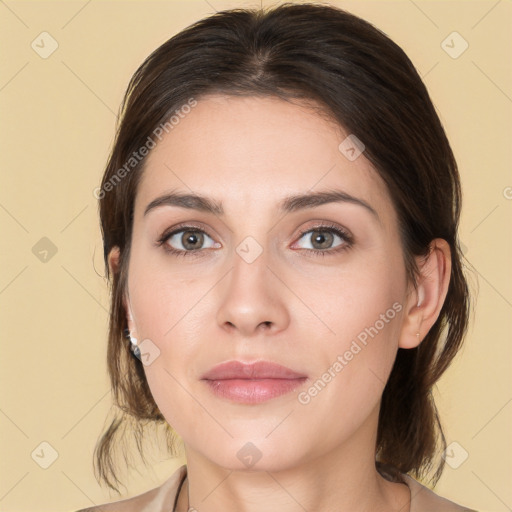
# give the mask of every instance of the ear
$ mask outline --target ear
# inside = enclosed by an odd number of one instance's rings
[[[406,304],[405,313],[399,340],[398,346],[405,349],[414,348],[419,345],[438,318],[448,291],[451,272],[451,253],[449,244],[443,239],[435,239],[431,242],[429,254],[424,258],[420,257],[418,261],[419,275],[417,279],[417,290],[412,289]]]
[[[108,262],[109,268],[111,273],[117,273],[119,270],[119,266],[120,250],[118,246],[114,246],[110,251],[108,255]]]
[[[131,309],[128,293],[126,292],[123,296],[123,304],[126,314],[128,328],[132,336],[136,338],[135,330],[135,326]],[[119,266],[120,250],[118,246],[114,246],[110,251],[108,257],[108,262],[111,273],[117,273],[119,270]]]

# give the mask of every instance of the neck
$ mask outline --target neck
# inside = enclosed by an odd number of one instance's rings
[[[278,509],[282,512],[303,512],[308,509],[317,512],[388,512],[393,511],[408,512],[410,505],[410,491],[406,484],[390,482],[382,477],[375,468],[374,444],[368,443],[361,444],[352,440],[318,457],[307,457],[293,465],[259,465],[262,469],[227,469],[216,464],[185,444],[187,464],[187,478],[182,488],[175,512],[186,512],[190,509],[202,512],[259,512]]]

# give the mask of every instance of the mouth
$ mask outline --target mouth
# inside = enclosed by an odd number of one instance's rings
[[[202,376],[201,380],[205,382],[209,389],[215,396],[238,403],[253,404],[261,403],[291,392],[300,386],[307,380],[307,376],[280,365],[265,361],[260,361],[248,364],[238,361],[230,361],[216,366]]]

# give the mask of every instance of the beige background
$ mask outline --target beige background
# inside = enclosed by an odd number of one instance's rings
[[[149,53],[183,27],[219,9],[259,5],[253,2],[210,0],[178,2],[107,1],[26,2],[0,1],[0,48],[1,169],[0,220],[3,231],[0,274],[1,337],[1,387],[0,414],[1,452],[0,511],[67,511],[120,498],[98,486],[92,472],[92,450],[109,411],[111,398],[106,373],[105,355],[108,297],[103,275],[102,248],[94,189],[99,183],[114,134],[115,115],[130,76]],[[403,1],[332,2],[374,23],[405,49],[424,79],[449,136],[460,167],[465,199],[460,234],[479,284],[478,303],[466,347],[439,385],[438,401],[448,441],[460,443],[450,453],[454,467],[468,451],[469,457],[456,469],[447,466],[436,492],[481,510],[504,511],[512,509],[511,463],[512,401],[511,379],[512,247],[511,233],[512,185],[510,144],[512,139],[511,46],[512,3],[505,1]],[[125,482],[132,496],[161,483],[184,460],[166,460],[155,451],[153,471],[140,464]],[[457,59],[450,57],[440,44],[455,30],[470,46]],[[55,53],[44,59],[31,47],[32,41],[39,52],[51,48],[49,36],[38,36],[46,30],[59,45]],[[51,462],[51,448],[41,442],[49,443],[59,456],[46,470],[38,464]],[[58,250],[41,261],[48,245],[47,237]],[[452,52],[462,49],[463,40],[452,36]]]

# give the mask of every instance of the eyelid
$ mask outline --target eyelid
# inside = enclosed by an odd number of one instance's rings
[[[178,232],[182,231],[191,230],[195,230],[203,232],[212,238],[213,238],[208,232],[208,231],[202,224],[197,224],[193,221],[187,222],[180,223],[168,229],[166,229],[160,237],[160,241]]]
[[[306,228],[302,228],[299,233],[298,238],[302,237],[303,235],[312,231],[328,231],[332,230],[340,233],[347,242],[354,243],[354,237],[350,231],[346,228],[330,221],[311,221],[317,223]]]

